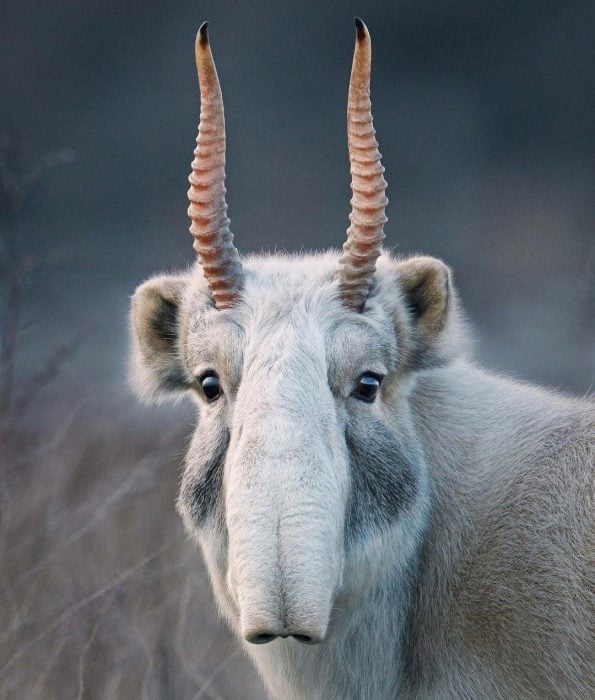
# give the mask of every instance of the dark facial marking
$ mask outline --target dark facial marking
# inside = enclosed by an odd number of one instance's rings
[[[351,478],[351,487],[346,516],[345,536],[348,543],[369,531],[393,523],[412,501],[417,491],[415,463],[421,459],[415,448],[401,441],[380,420],[357,420],[346,429],[346,440],[348,452],[350,456]]]
[[[194,458],[195,451],[191,448],[192,462],[188,462],[187,469],[191,469],[193,475],[183,488],[181,497],[189,507],[193,520],[197,527],[201,527],[215,510],[222,493],[223,464],[229,443],[229,431],[224,428],[214,451],[207,455]]]

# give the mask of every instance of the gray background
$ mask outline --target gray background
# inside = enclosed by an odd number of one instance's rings
[[[99,390],[121,377],[127,298],[139,281],[157,269],[185,266],[192,258],[186,213],[186,184],[198,116],[198,94],[193,57],[194,30],[205,16],[210,19],[212,41],[224,92],[228,129],[228,196],[233,227],[242,252],[277,247],[294,250],[341,245],[346,227],[350,193],[345,131],[346,94],[353,42],[352,15],[359,12],[369,25],[374,40],[373,106],[389,187],[390,204],[386,243],[400,253],[421,251],[444,258],[453,267],[462,298],[478,336],[478,355],[488,366],[547,384],[584,391],[593,379],[592,292],[595,92],[593,82],[595,6],[589,2],[441,0],[388,2],[260,3],[238,2],[3,2],[1,11],[2,54],[0,126],[21,141],[33,159],[46,150],[73,148],[76,162],[50,171],[32,192],[20,222],[24,251],[42,258],[37,274],[32,274],[26,302],[37,331],[23,350],[31,360],[77,328],[91,324],[94,332],[77,361],[87,385]]]
[[[16,223],[20,255],[29,261],[16,371],[20,392],[61,346],[82,333],[81,345],[44,377],[31,404],[18,418],[12,449],[5,453],[4,509],[6,629],[0,643],[0,686],[9,697],[263,697],[259,684],[218,623],[201,563],[181,532],[173,507],[180,459],[193,418],[188,409],[138,409],[128,396],[125,381],[128,297],[143,278],[157,271],[187,266],[193,257],[186,213],[187,179],[198,119],[198,93],[193,54],[194,32],[207,19],[224,94],[228,136],[228,201],[237,244],[243,252],[279,247],[295,250],[340,246],[345,235],[350,193],[345,128],[346,93],[353,46],[353,15],[361,14],[372,32],[374,51],[372,100],[391,199],[386,244],[400,254],[421,252],[441,257],[453,267],[457,286],[476,335],[476,354],[482,363],[496,370],[580,394],[589,391],[595,373],[593,267],[595,5],[591,1],[503,0],[401,0],[397,2],[133,2],[56,0],[51,3],[7,0],[0,7],[0,130],[11,167],[23,173],[46,152],[59,152],[64,163],[47,170],[31,189]],[[7,224],[5,195],[0,193],[0,227]]]

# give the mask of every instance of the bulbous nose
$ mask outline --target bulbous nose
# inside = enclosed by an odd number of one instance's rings
[[[244,637],[249,643],[256,644],[266,644],[271,642],[278,638],[285,639],[291,637],[302,643],[311,645],[319,643],[323,641],[323,635],[311,630],[303,630],[299,629],[286,631],[273,631],[272,629],[265,628],[249,630],[244,633]]]

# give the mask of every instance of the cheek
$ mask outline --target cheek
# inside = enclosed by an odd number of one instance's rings
[[[352,419],[347,427],[345,437],[349,458],[351,483],[346,516],[345,533],[347,545],[374,530],[392,525],[414,501],[418,492],[418,476],[421,466],[421,457],[414,445],[404,441],[389,430],[381,421],[369,418],[365,420]]]
[[[226,455],[229,443],[229,432],[226,427],[217,429],[198,430],[193,437],[186,459],[186,467],[182,481],[179,502],[179,507],[187,529],[202,528],[206,523],[218,514],[221,516],[223,499],[222,494],[223,470]]]

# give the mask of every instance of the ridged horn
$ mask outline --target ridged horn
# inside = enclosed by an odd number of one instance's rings
[[[370,97],[371,43],[368,29],[361,19],[355,17],[356,39],[348,96],[348,143],[352,180],[351,186],[353,193],[351,201],[352,210],[349,216],[351,223],[339,262],[339,279],[341,296],[345,305],[358,312],[362,310],[371,287],[376,261],[381,253],[381,247],[385,236],[383,231],[386,220],[385,211],[388,200],[385,195],[386,183],[383,176],[384,171],[373,126]]]
[[[200,119],[188,194],[190,203],[188,214],[192,222],[189,230],[194,238],[193,248],[197,253],[217,309],[229,308],[237,299],[242,283],[242,272],[238,252],[233,243],[233,235],[230,230],[225,195],[225,128],[223,102],[220,86],[209,43],[207,29],[208,23],[204,22],[197,33],[195,49],[200,91]]]

